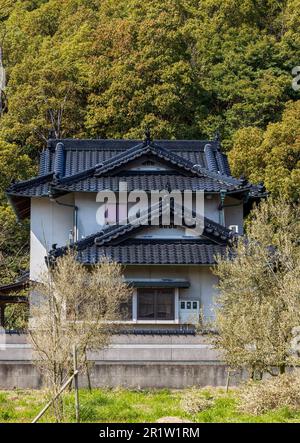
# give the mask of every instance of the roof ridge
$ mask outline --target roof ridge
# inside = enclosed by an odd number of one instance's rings
[[[148,152],[152,152],[160,157],[162,157],[158,154],[162,153],[163,158],[174,163],[188,171],[199,176],[205,176],[216,180],[222,183],[235,185],[242,184],[241,180],[236,178],[219,173],[215,173],[199,165],[195,165],[189,160],[153,142],[147,143],[144,142],[140,144],[128,149],[121,153],[103,162],[98,172],[96,168],[96,172],[95,176],[98,177],[105,173],[125,164],[129,161],[139,157]],[[132,156],[130,155],[135,153],[136,155]],[[116,163],[118,159],[120,162]]]
[[[135,146],[107,160],[103,163],[98,171],[96,170],[95,176],[98,177],[105,173],[123,165],[134,159],[138,158],[147,153],[151,152],[159,157],[176,164],[181,167],[195,174],[196,172],[193,167],[193,163],[178,155],[171,151],[152,142],[148,143],[143,143]]]

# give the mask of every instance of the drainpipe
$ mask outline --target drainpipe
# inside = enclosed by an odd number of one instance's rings
[[[5,327],[5,309],[6,305],[4,304],[0,304],[0,327],[3,328]]]
[[[224,203],[226,195],[226,190],[222,189],[220,191],[220,200],[221,200],[218,210],[219,208],[219,219],[220,225],[225,226],[225,220],[224,207]]]
[[[76,243],[78,240],[78,207],[75,205],[64,203],[60,202],[54,198],[53,197],[50,193],[49,195],[51,203],[52,202],[57,204],[61,206],[68,207],[73,209],[73,243]]]

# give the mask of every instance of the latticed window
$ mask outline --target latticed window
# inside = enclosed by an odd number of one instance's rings
[[[137,296],[137,320],[174,320],[174,290],[172,289],[160,288],[156,289],[151,288],[147,289],[139,289]]]

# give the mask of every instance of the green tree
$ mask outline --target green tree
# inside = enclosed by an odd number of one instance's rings
[[[269,124],[264,132],[257,127],[244,128],[240,130],[235,134],[233,148],[230,154],[230,159],[233,171],[236,175],[244,174],[253,182],[264,181],[267,188],[273,195],[277,195],[281,194],[290,199],[295,200],[299,200],[300,196],[300,122],[299,118],[300,106],[300,100],[293,102],[288,102],[283,113],[281,121]]]
[[[73,372],[72,348],[76,345],[78,353],[78,370],[87,369],[87,351],[103,349],[108,346],[111,341],[113,333],[118,327],[117,322],[120,318],[121,305],[128,302],[132,295],[132,289],[124,282],[121,265],[104,259],[90,269],[76,260],[76,251],[69,250],[63,257],[58,258],[54,267],[49,269],[40,276],[40,283],[36,285],[36,302],[32,306],[31,312],[32,316],[29,329],[31,342],[36,356],[35,364],[41,371],[45,382],[49,388],[53,397],[58,393],[67,374]],[[56,403],[56,419],[61,419],[60,405]]]
[[[219,278],[219,288],[220,294],[216,303],[216,327],[219,333],[216,337],[215,342],[216,347],[221,350],[227,363],[232,367],[249,369],[252,373],[255,369],[262,373],[266,371],[275,374],[284,372],[287,365],[296,363],[292,353],[292,342],[295,327],[299,327],[300,321],[300,251],[299,242],[300,226],[299,207],[293,207],[283,200],[277,200],[270,199],[263,202],[252,213],[247,229],[247,237],[239,239],[229,252],[227,257],[219,257],[214,272]]]

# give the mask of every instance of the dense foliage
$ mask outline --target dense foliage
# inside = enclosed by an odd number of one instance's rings
[[[252,374],[268,372],[274,375],[285,372],[287,365],[299,364],[299,354],[298,349],[300,314],[300,249],[299,245],[300,225],[299,206],[295,207],[282,200],[276,201],[270,198],[253,210],[247,228],[247,239],[240,237],[235,243],[226,257],[220,257],[214,271],[219,278],[219,288],[220,292],[217,302],[216,328],[219,332],[215,339],[216,348],[222,349],[224,358],[232,368],[247,368]]]
[[[12,179],[22,179],[32,176],[36,159],[50,128],[54,129],[57,136],[72,137],[140,137],[147,125],[151,125],[155,138],[210,138],[217,129],[221,132],[224,146],[229,152],[234,173],[243,174],[255,181],[264,180],[269,190],[298,198],[299,178],[300,127],[297,114],[300,106],[299,93],[293,90],[291,69],[300,63],[299,0],[159,0],[33,0],[0,0],[0,44],[7,73],[7,87],[2,96],[2,107],[0,114],[0,219],[8,229],[7,233],[2,229],[6,241],[1,243],[0,279],[11,279],[17,266],[6,269],[16,251],[27,248],[27,227],[17,225],[4,197],[4,189]]]

